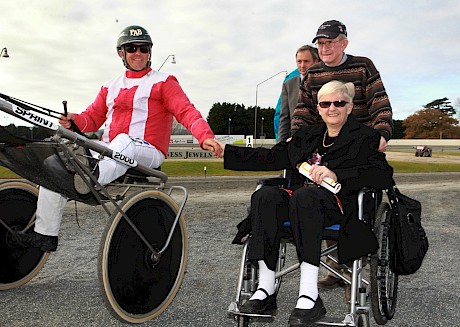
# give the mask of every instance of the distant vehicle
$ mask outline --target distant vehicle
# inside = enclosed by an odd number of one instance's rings
[[[417,146],[415,147],[416,149],[415,156],[418,157],[431,157],[432,155],[432,148],[430,148],[427,146]]]

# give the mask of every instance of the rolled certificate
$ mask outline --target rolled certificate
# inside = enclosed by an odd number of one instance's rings
[[[341,188],[341,184],[329,177],[325,177],[322,181],[320,185],[335,194],[339,192]],[[299,167],[299,172],[303,175],[312,180],[311,178],[310,171],[311,165],[306,162],[303,162]]]

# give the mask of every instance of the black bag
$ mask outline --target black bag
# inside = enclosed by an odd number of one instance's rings
[[[393,209],[389,233],[390,243],[391,248],[390,265],[391,269],[398,275],[407,275],[415,273],[420,267],[428,249],[428,240],[425,232],[421,224],[421,202],[402,194],[393,183],[393,187],[389,189],[388,194]]]

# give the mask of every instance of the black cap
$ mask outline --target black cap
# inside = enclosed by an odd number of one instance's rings
[[[315,43],[318,38],[321,38],[334,39],[340,35],[341,34],[345,34],[343,35],[347,36],[346,26],[342,23],[339,21],[335,20],[331,20],[323,23],[318,29],[316,36],[311,43]]]

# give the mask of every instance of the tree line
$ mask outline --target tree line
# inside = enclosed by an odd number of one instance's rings
[[[247,107],[247,109],[244,105],[233,103],[215,103],[210,110],[207,119],[208,122],[215,134],[220,135],[254,135],[254,131],[258,139],[262,136],[268,139],[275,139],[274,128],[274,116],[275,112],[274,108],[263,108],[257,107],[257,132],[254,129],[255,106]]]

